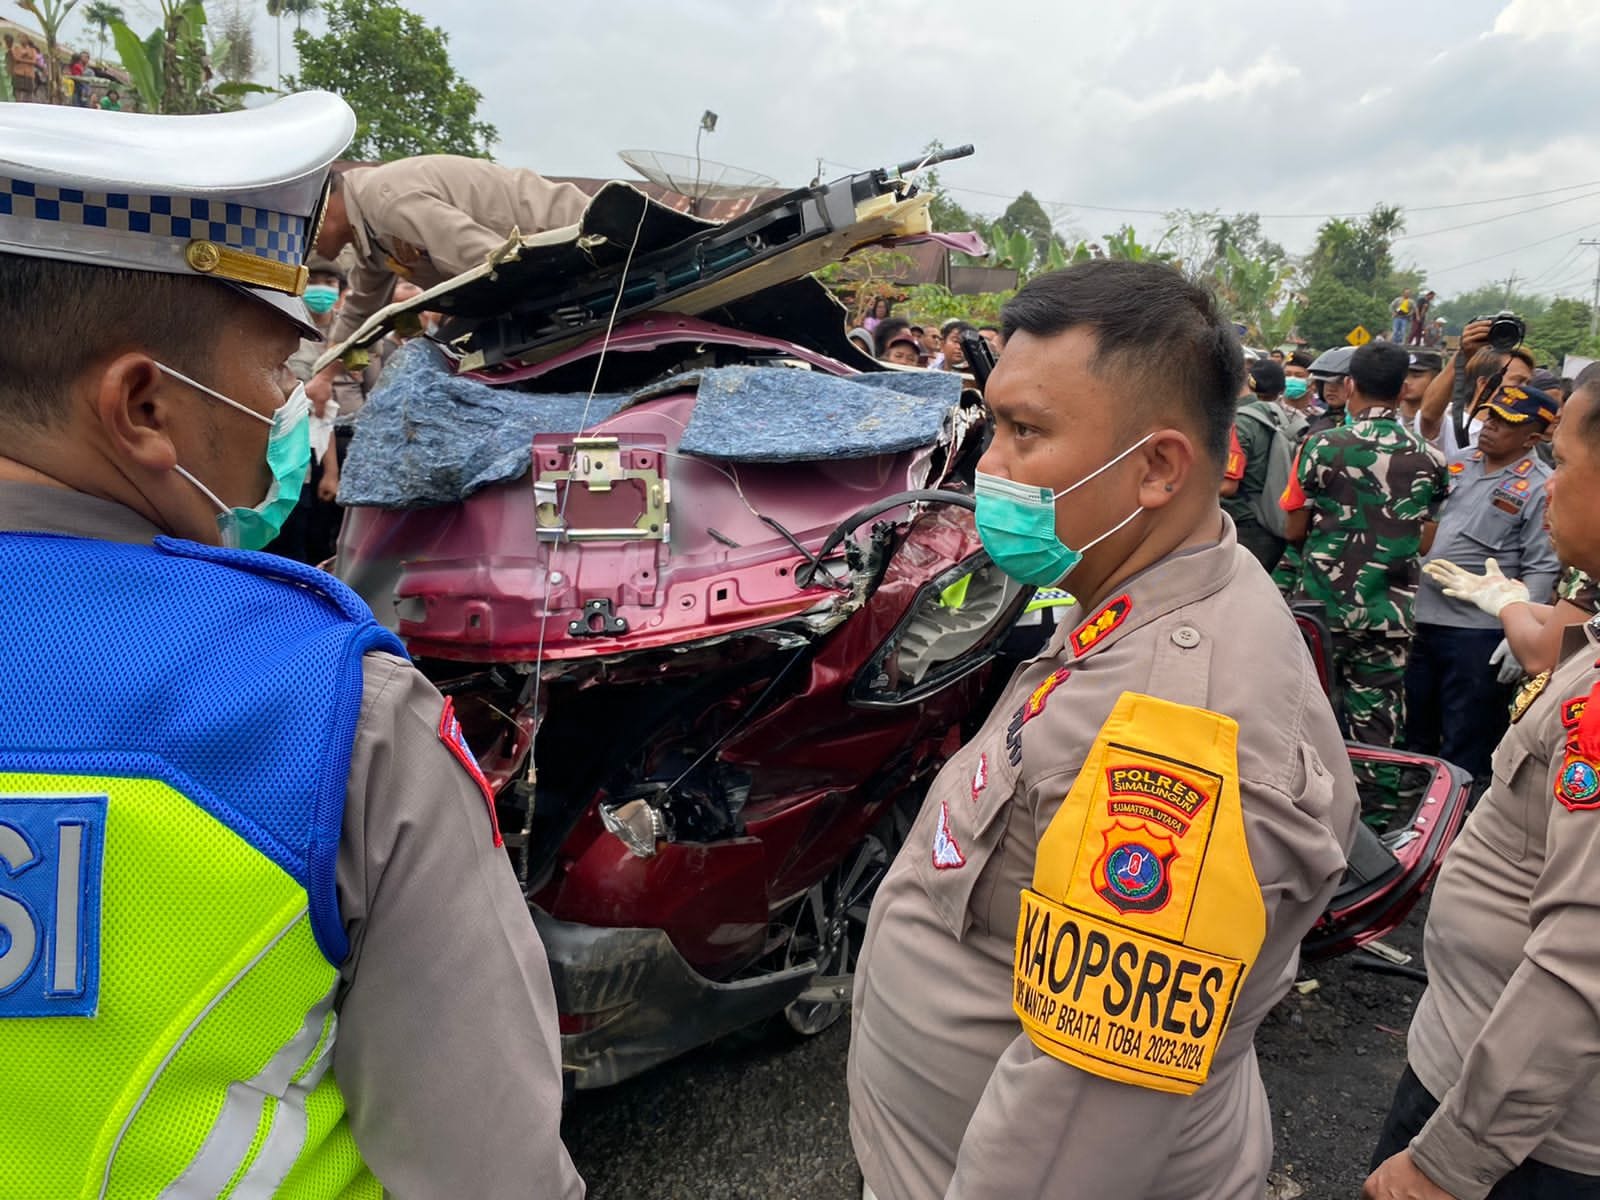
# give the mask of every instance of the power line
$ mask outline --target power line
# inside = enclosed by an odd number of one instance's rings
[[[1433,269],[1428,272],[1430,277],[1477,265],[1510,254],[1516,253],[1555,241],[1570,238],[1594,228],[1600,221],[1593,221],[1570,230],[1522,245],[1510,248],[1441,269]]]
[[[1581,243],[1573,245],[1563,257],[1557,260],[1549,267],[1527,280],[1525,286],[1530,287],[1539,282],[1561,275],[1581,252]]]
[[[1594,295],[1591,308],[1590,338],[1595,337],[1600,331],[1600,254],[1597,254],[1596,271],[1594,281]],[[1600,251],[1600,240],[1586,239],[1579,244],[1585,246],[1594,247]]]
[[[1600,196],[1600,190],[1544,204],[1500,214],[1474,221],[1413,234],[1401,234],[1391,238],[1392,242],[1407,240],[1415,240],[1425,237],[1462,230],[1575,202]]]

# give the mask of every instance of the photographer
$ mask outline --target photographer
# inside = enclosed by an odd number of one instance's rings
[[[1512,313],[1503,312],[1493,317],[1476,319],[1465,327],[1451,369],[1436,376],[1423,396],[1417,420],[1417,431],[1447,455],[1474,448],[1481,423],[1474,418],[1481,399],[1501,385],[1523,385],[1531,378],[1535,365],[1531,355],[1520,343],[1527,330],[1524,323]]]

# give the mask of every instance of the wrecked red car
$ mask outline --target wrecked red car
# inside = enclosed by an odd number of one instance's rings
[[[561,1011],[564,1061],[578,1088],[604,1087],[712,1039],[771,1019],[816,1034],[844,1014],[868,904],[931,778],[985,713],[994,679],[1040,642],[1033,591],[1006,578],[984,555],[971,518],[970,477],[988,429],[980,398],[952,374],[883,368],[847,341],[841,308],[809,273],[863,246],[928,235],[927,197],[897,171],[876,171],[792,193],[720,226],[657,206],[625,184],[607,185],[576,228],[522,240],[494,262],[376,317],[353,340],[368,345],[424,309],[445,316],[438,334],[406,343],[360,417],[340,488],[347,513],[336,565],[453,703],[498,798],[498,817],[549,955]],[[1332,949],[1379,933],[1364,915],[1414,902],[1455,830],[1420,808],[1365,844],[1361,880],[1317,936]]]

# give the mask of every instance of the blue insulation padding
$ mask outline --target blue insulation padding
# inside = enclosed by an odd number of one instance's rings
[[[533,436],[543,433],[573,433],[602,421],[631,404],[697,385],[698,401],[679,445],[680,452],[732,461],[786,462],[873,456],[930,445],[938,441],[947,411],[959,401],[961,382],[955,374],[886,372],[838,378],[808,370],[745,366],[712,369],[653,384],[631,395],[531,393],[495,387],[451,374],[443,358],[424,342],[409,342],[391,358],[378,385],[357,417],[347,460],[341,467],[340,503],[386,508],[413,508],[455,502],[490,484],[518,478],[529,470]]]

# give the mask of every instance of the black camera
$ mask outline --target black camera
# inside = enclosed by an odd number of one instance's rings
[[[1522,343],[1526,335],[1526,322],[1509,310],[1504,310],[1490,317],[1486,316],[1474,318],[1474,321],[1490,321],[1491,325],[1487,340],[1488,347],[1503,353],[1510,351]]]

